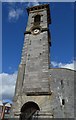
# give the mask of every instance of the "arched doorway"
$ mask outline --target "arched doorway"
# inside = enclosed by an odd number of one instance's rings
[[[20,120],[32,120],[32,116],[36,113],[35,112],[40,110],[39,106],[34,102],[31,101],[26,103],[22,106],[21,111]]]

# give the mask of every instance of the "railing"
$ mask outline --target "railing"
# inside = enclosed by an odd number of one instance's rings
[[[35,109],[30,112],[32,113],[28,113],[24,112],[26,113],[21,113],[20,118],[20,120],[32,120],[34,113],[35,115],[36,109]]]

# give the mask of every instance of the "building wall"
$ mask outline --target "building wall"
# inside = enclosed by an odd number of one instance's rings
[[[25,71],[24,79],[23,84],[23,92],[29,93],[34,92],[47,92],[48,90],[48,32],[46,31],[44,32],[39,34],[35,36],[35,35],[30,34],[29,36],[29,40],[27,41],[26,42],[27,46],[27,50],[25,51],[27,51]],[[31,40],[31,44],[30,46],[30,42]]]
[[[14,102],[15,104],[13,109],[13,111],[15,107],[15,113],[20,113],[21,108],[26,102],[31,101],[35,102],[38,106],[39,106],[40,110],[38,114],[40,114],[40,116],[44,118],[47,117],[49,118],[50,115],[50,118],[74,118],[74,71],[67,69],[55,69],[51,68],[50,70],[49,68],[49,72],[50,76],[49,79],[50,87],[52,94],[50,95],[46,95],[34,96],[36,95],[32,96],[27,96],[24,94],[23,94],[19,96],[17,96],[17,100],[16,98]]]
[[[54,113],[56,118],[58,117],[73,118],[74,116],[74,71],[67,69],[50,69],[50,87],[53,93],[54,100],[51,102],[52,108],[53,110],[54,108]],[[65,102],[64,105],[62,105],[62,100],[66,101]]]

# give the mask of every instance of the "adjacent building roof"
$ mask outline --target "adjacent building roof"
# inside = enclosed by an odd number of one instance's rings
[[[3,104],[1,100],[0,102],[0,106],[3,106]]]

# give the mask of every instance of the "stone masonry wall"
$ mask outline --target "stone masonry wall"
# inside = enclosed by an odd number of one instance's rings
[[[51,95],[47,95],[33,96],[27,96],[24,94],[23,94],[19,96],[18,97],[14,103],[15,113],[20,113],[21,108],[26,102],[31,101],[35,102],[39,107],[40,109],[39,114],[40,116],[46,118],[44,117],[49,118],[74,118],[74,71],[67,69],[49,69],[50,77],[49,82],[50,80],[50,88],[52,93]]]

